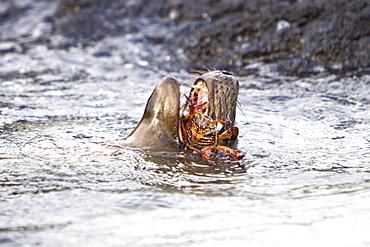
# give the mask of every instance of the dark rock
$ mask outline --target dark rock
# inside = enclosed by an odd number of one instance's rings
[[[140,0],[134,1],[72,0],[62,0],[58,3],[46,0],[22,4],[18,1],[13,2],[8,0],[0,3],[0,27],[3,31],[0,37],[1,42],[18,41],[22,46],[11,46],[2,52],[26,51],[31,36],[33,42],[43,42],[51,49],[67,49],[73,46],[88,47],[107,37],[135,34],[134,39],[150,49],[162,49],[167,51],[165,58],[158,58],[158,52],[151,52],[156,55],[151,58],[150,64],[156,64],[163,69],[193,69],[216,68],[234,71],[239,74],[255,73],[259,68],[251,69],[251,65],[261,63],[267,64],[274,63],[279,72],[303,76],[320,73],[328,73],[343,74],[349,72],[366,74],[370,72],[370,2],[366,0],[255,0],[211,0],[197,1],[193,0],[159,1]],[[28,17],[38,22],[24,26],[18,19]],[[95,52],[96,57],[109,57],[109,52]]]
[[[188,55],[190,62],[198,67],[220,65],[224,68],[238,70],[243,74],[243,67],[254,61],[259,60],[269,63],[274,62],[278,63],[281,71],[304,75],[308,73],[328,71],[335,73],[343,73],[349,71],[369,71],[370,59],[370,27],[369,22],[370,2],[362,0],[354,1],[339,1],[335,0],[323,1],[260,1],[256,0],[243,4],[239,1],[231,1],[235,4],[230,3],[228,11],[222,12],[221,3],[213,5],[213,10],[208,14],[212,20],[209,25],[193,33],[196,41],[191,44],[184,44],[185,50]],[[316,66],[321,66],[320,71],[315,71]],[[247,43],[247,49],[239,49]],[[282,20],[285,24],[285,28],[281,29]]]

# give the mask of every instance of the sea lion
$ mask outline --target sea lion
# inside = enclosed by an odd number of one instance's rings
[[[180,83],[173,77],[165,77],[158,83],[148,101],[142,118],[138,125],[124,141],[125,144],[135,148],[162,150],[166,150],[181,147],[182,145],[179,135],[180,117]],[[220,132],[227,129],[234,124],[236,111],[237,99],[239,88],[239,82],[230,73],[222,71],[211,71],[197,78],[195,82],[200,80],[204,81],[208,89],[208,98],[209,102],[208,111],[208,115],[214,119],[226,119],[230,121],[224,126]],[[231,146],[235,140],[229,140],[221,145]]]

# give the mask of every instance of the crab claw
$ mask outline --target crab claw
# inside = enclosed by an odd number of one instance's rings
[[[221,140],[228,139],[232,140],[236,140],[239,133],[239,131],[238,127],[237,127],[233,125],[231,127],[219,135],[219,139]]]
[[[227,119],[218,119],[217,122],[222,124],[231,123],[231,121]]]
[[[217,159],[209,157],[213,154],[212,153],[213,147],[208,147],[210,148],[206,148],[200,151],[200,152],[202,156],[202,160],[214,161]]]
[[[240,154],[240,153],[233,149],[229,147],[225,146],[217,146],[213,148],[215,149],[238,160],[242,159],[245,156]]]

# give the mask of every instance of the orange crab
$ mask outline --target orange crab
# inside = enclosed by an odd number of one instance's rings
[[[188,108],[182,113],[180,121],[181,123],[181,139],[186,146],[202,155],[202,159],[207,160],[215,160],[210,157],[214,151],[217,150],[236,159],[242,159],[244,156],[240,154],[235,150],[226,146],[219,145],[220,141],[227,139],[230,140],[235,140],[238,135],[239,129],[233,125],[222,133],[219,133],[225,123],[230,123],[230,121],[226,119],[219,119],[215,120],[206,114],[207,113],[208,97],[208,91],[204,82],[200,82],[193,86],[193,90],[189,99],[187,96],[188,104]]]

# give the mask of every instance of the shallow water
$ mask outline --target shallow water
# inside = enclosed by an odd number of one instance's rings
[[[0,243],[5,246],[81,246],[148,246],[222,246],[229,244],[236,246],[306,246],[318,245],[349,246],[369,246],[368,227],[370,223],[370,109],[370,76],[354,77],[317,76],[307,79],[284,77],[269,71],[266,65],[264,73],[238,78],[240,82],[239,106],[236,123],[240,130],[238,149],[247,156],[240,162],[221,161],[211,164],[200,160],[198,156],[189,152],[151,152],[114,146],[134,128],[140,119],[147,100],[156,84],[166,73],[143,68],[136,64],[118,62],[107,70],[104,58],[93,57],[77,63],[78,58],[89,57],[89,51],[85,50],[83,56],[75,55],[73,62],[64,60],[63,54],[44,50],[54,62],[52,66],[80,75],[84,69],[90,75],[70,78],[42,72],[35,78],[21,78],[3,81],[1,85],[1,120],[2,124],[0,144]],[[198,75],[181,72],[173,74],[181,81],[194,78]]]
[[[181,30],[186,30],[186,26],[166,25],[166,21],[141,17],[131,20],[128,15],[116,20],[136,31],[109,36],[90,42],[88,46],[68,45],[72,42],[58,28],[75,28],[75,22],[67,15],[55,19],[59,1],[12,0],[1,2],[0,63],[0,246],[285,246],[369,246],[370,202],[370,76],[340,78],[332,75],[313,75],[309,78],[285,77],[275,73],[278,66],[255,63],[245,67],[247,76],[237,78],[240,82],[239,106],[236,123],[240,130],[238,150],[246,155],[241,162],[223,160],[213,163],[202,162],[199,156],[190,152],[151,152],[116,146],[133,130],[141,118],[146,102],[155,86],[163,76],[173,75],[183,82],[198,76],[179,69],[187,58],[181,48],[169,51],[166,42],[155,39],[171,39]],[[115,22],[98,13],[104,27],[109,29]],[[191,42],[194,37],[179,36]],[[184,84],[183,91],[189,90],[189,84]]]

